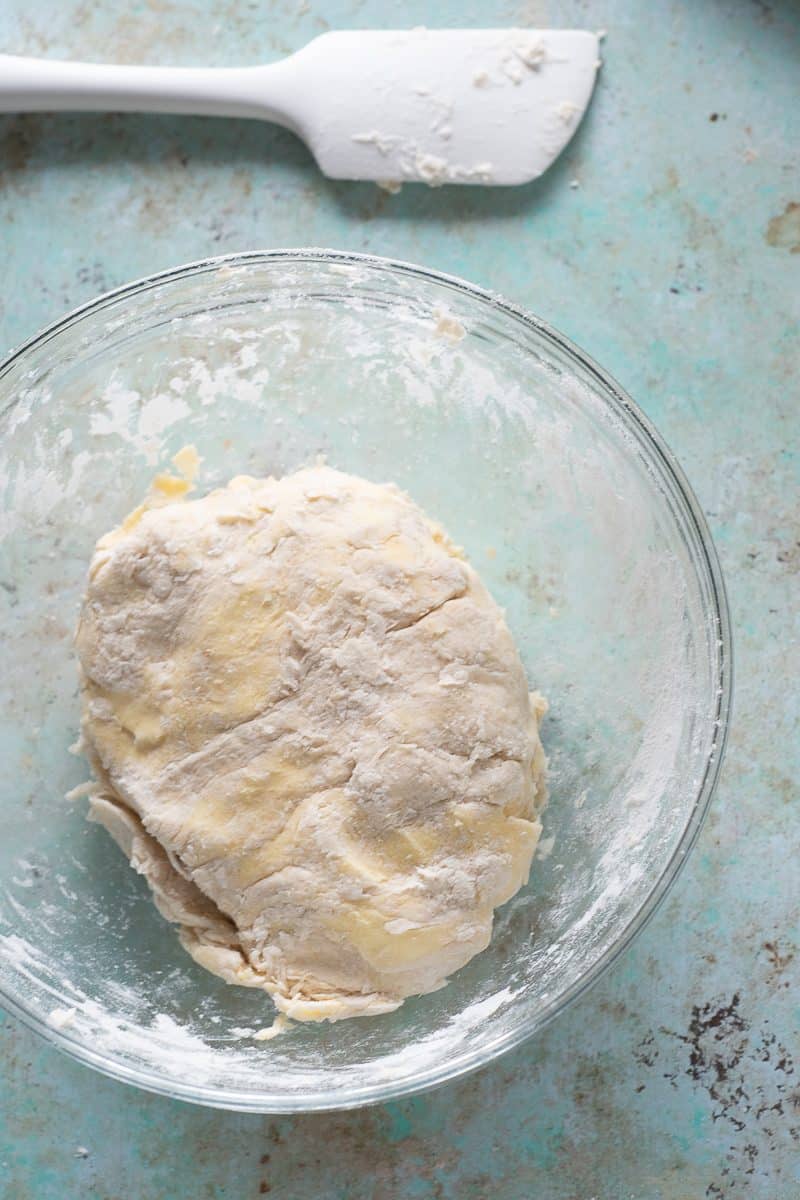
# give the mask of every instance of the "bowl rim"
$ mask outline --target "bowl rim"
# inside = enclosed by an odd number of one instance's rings
[[[150,288],[227,267],[274,262],[301,262],[348,265],[419,279],[446,286],[486,305],[551,343],[557,352],[596,378],[606,402],[659,469],[663,482],[671,483],[684,519],[695,536],[698,554],[692,556],[695,571],[705,576],[718,643],[716,708],[713,715],[716,732],[679,840],[641,906],[590,969],[528,1022],[474,1051],[468,1050],[444,1064],[407,1078],[332,1091],[304,1092],[296,1096],[246,1092],[165,1079],[153,1070],[132,1067],[45,1023],[0,984],[0,1003],[28,1028],[61,1051],[112,1078],[167,1097],[218,1109],[279,1115],[293,1113],[347,1110],[402,1098],[460,1079],[521,1045],[583,996],[611,967],[651,919],[676,880],[702,828],[719,776],[727,741],[733,695],[733,651],[730,615],[722,570],[705,516],[676,458],[649,418],[610,374],[560,331],[503,296],[454,275],[402,260],[359,252],[316,247],[237,252],[207,257],[138,278],[102,294],[67,312],[12,349],[0,364],[1,380],[21,358],[87,317]]]

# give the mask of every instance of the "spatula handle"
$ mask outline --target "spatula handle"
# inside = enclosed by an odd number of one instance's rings
[[[259,118],[290,125],[281,103],[281,78],[286,72],[289,60],[266,66],[215,69],[104,65],[0,55],[0,112],[79,111],[151,112]]]

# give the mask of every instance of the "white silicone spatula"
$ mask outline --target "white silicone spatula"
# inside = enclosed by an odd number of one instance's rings
[[[555,30],[414,30],[402,32],[384,31],[335,32],[324,34],[285,60],[265,66],[225,69],[130,67],[0,56],[0,112],[71,110],[141,111],[260,118],[288,127],[308,143],[323,173],[335,179],[512,185],[525,183],[541,174],[569,141],[591,96],[598,64],[598,37],[591,32]]]

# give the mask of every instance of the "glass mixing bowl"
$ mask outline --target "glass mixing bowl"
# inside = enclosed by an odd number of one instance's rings
[[[110,1075],[158,1092],[220,1107],[266,1112],[340,1108],[385,1099],[439,1084],[485,1063],[535,1032],[587,987],[635,935],[669,887],[698,832],[717,776],[730,696],[730,640],[723,584],[706,525],[682,474],[657,433],[615,382],[554,330],[487,292],[416,266],[330,251],[283,251],[210,260],[147,279],[96,300],[38,335],[0,368],[0,689],[3,835],[0,845],[0,1001],[54,1045]],[[543,842],[527,888],[497,913],[493,943],[441,989],[388,1015],[292,1029],[269,1043],[251,1039],[273,1016],[265,994],[224,984],[192,962],[107,833],[84,820],[84,802],[64,795],[87,778],[86,764],[70,753],[80,717],[72,636],[93,542],[139,502],[155,472],[185,443],[194,443],[203,460],[201,490],[241,473],[280,475],[322,455],[336,468],[401,485],[460,542],[507,614],[531,682],[551,700],[542,732],[551,763]]]

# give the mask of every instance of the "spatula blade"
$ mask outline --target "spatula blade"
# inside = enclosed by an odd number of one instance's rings
[[[303,84],[295,93],[293,107],[299,132],[310,145],[324,174],[336,179],[383,181],[507,185],[527,183],[541,174],[570,140],[590,100],[598,66],[598,36],[591,32],[558,30],[414,30],[406,31],[361,31],[328,33],[316,39],[294,57]]]

